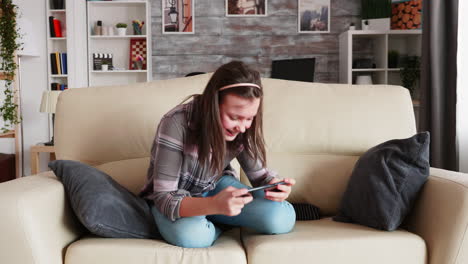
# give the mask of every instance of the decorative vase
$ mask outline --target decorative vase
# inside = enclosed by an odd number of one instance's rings
[[[117,28],[118,36],[125,36],[126,34],[126,30],[128,29],[124,28]]]
[[[361,76],[357,76],[356,80],[356,84],[361,85],[369,85],[373,84],[372,79],[370,75],[359,75]]]
[[[367,19],[362,21],[362,26],[363,30],[390,30],[390,18],[380,18],[378,19]],[[367,21],[368,23],[368,27],[369,28],[365,29],[364,21]]]

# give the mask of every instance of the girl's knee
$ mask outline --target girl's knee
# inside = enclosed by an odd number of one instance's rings
[[[264,228],[263,233],[270,234],[280,234],[289,233],[293,228],[295,224],[296,220],[296,216],[295,211],[292,205],[289,202],[286,201],[282,202],[275,202],[274,205],[269,208],[269,212],[264,217]]]
[[[161,232],[165,240],[174,245],[186,248],[201,248],[210,247],[216,239],[216,230],[214,225],[204,217],[188,217],[179,219],[172,224],[171,230],[166,230],[166,232]]]

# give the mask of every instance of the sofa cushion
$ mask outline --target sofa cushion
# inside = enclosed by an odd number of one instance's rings
[[[89,264],[93,263],[106,264],[126,264],[130,263],[145,264],[158,264],[162,263],[167,264],[175,263],[206,264],[218,264],[223,263],[242,264],[246,263],[246,255],[240,240],[240,229],[236,228],[222,234],[210,248],[183,248],[171,245],[161,240],[133,239],[107,239],[92,237],[88,237],[79,240],[71,244],[66,251],[65,264]]]
[[[357,223],[378,229],[391,231],[398,228],[412,208],[419,192],[429,176],[429,132],[421,132],[409,138],[391,140],[378,145],[368,150],[357,162],[351,176],[346,190],[343,196],[339,212],[333,219],[337,221]]]
[[[242,238],[248,257],[248,263],[264,264],[271,263],[304,263],[306,259],[311,263],[332,263],[387,264],[425,264],[427,258],[425,242],[422,238],[412,233],[402,230],[391,232],[386,232],[355,224],[335,222],[330,217],[314,221],[303,221],[297,222],[293,231],[287,234],[277,235],[262,235],[246,229],[242,229]]]
[[[60,160],[49,162],[49,167],[53,170],[56,176],[61,179],[72,208],[81,223],[92,233],[103,237],[120,238],[159,238],[160,236],[155,223],[149,206],[144,199],[136,196],[113,180],[110,176],[97,169],[82,163],[76,161]]]

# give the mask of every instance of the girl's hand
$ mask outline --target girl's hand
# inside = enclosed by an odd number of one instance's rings
[[[234,216],[240,214],[242,209],[244,205],[250,203],[253,199],[252,195],[251,195],[246,188],[238,189],[234,187],[229,186],[214,196],[212,198],[213,203],[216,213],[229,216]]]
[[[291,191],[291,187],[297,182],[293,179],[287,178],[285,178],[282,180],[277,178],[273,178],[269,183],[270,184],[276,183],[277,182],[284,181],[287,183],[285,184],[281,184],[274,187],[276,188],[265,190],[265,199],[268,199],[274,201],[281,202],[287,199]]]

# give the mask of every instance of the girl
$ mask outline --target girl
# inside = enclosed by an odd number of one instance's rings
[[[210,247],[222,232],[216,224],[223,224],[248,227],[265,234],[278,234],[290,232],[295,224],[295,213],[292,205],[285,200],[289,195],[296,180],[285,178],[286,185],[277,185],[275,190],[259,191],[248,193],[248,187],[240,182],[229,163],[236,157],[254,187],[282,181],[265,168],[266,158],[262,127],[262,104],[263,92],[259,73],[249,68],[242,62],[234,61],[220,67],[212,76],[202,94],[192,96],[193,100],[188,103],[179,105],[164,115],[158,127],[152,148],[147,181],[140,195],[150,201],[155,221],[163,238],[173,245],[190,248]]]

